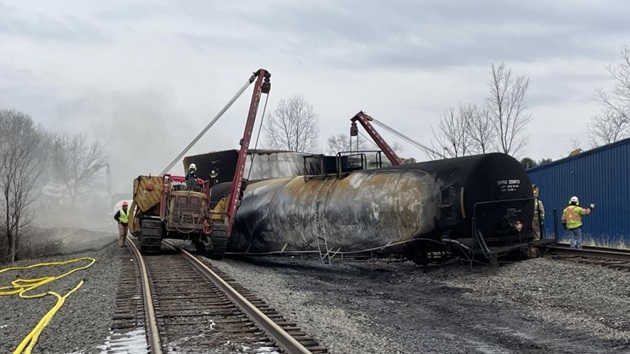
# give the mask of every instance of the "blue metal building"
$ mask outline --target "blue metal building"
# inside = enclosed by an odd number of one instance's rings
[[[583,235],[585,241],[591,240],[596,242],[598,246],[613,246],[620,243],[630,246],[630,138],[584,152],[577,155],[559,160],[527,170],[532,182],[539,186],[539,197],[545,208],[545,231],[546,238],[552,238],[554,234],[554,226],[553,209],[557,210],[558,231],[562,239],[564,232],[561,222],[562,211],[568,204],[572,196],[578,196],[581,206],[585,207],[594,202],[596,206],[591,214],[584,217]]]

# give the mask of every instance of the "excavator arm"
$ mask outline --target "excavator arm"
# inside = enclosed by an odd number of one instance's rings
[[[252,75],[252,80],[256,79],[256,83],[254,89],[251,101],[247,120],[243,136],[240,142],[240,149],[237,161],[236,169],[233,180],[230,192],[228,196],[225,218],[226,232],[229,238],[233,227],[235,214],[236,214],[238,203],[242,195],[242,192],[245,188],[243,180],[247,155],[251,138],[253,131],[259,104],[262,94],[269,94],[271,87],[270,79],[271,75],[266,69],[260,69]]]
[[[387,157],[391,161],[392,165],[401,165],[402,161],[390,146],[385,141],[382,136],[378,133],[372,124],[370,123],[373,119],[372,117],[366,114],[362,111],[359,111],[351,120],[352,123],[351,128],[351,136],[358,136],[358,128],[356,124],[357,120],[361,124],[370,136],[381,150]]]

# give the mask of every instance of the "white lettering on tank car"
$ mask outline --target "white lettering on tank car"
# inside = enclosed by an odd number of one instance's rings
[[[497,180],[497,184],[500,188],[500,192],[502,193],[507,192],[514,192],[517,190],[521,183],[519,179],[510,179],[508,180]]]

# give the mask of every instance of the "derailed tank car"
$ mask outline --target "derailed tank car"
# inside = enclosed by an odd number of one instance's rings
[[[461,253],[493,259],[512,251],[526,249],[533,236],[531,229],[534,208],[531,183],[525,170],[518,161],[506,154],[492,153],[488,154],[425,162],[371,170],[339,171],[319,175],[269,179],[249,182],[235,220],[235,229],[230,237],[228,252],[253,254],[319,252],[322,256],[366,252],[389,254],[400,254],[424,263],[436,252]],[[213,187],[212,195],[214,203],[229,190],[229,183],[220,183]]]

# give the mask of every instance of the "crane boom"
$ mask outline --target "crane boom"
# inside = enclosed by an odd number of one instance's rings
[[[271,75],[266,69],[258,69],[251,78],[257,77],[251,101],[247,120],[243,136],[240,142],[240,149],[237,161],[236,169],[227,202],[225,219],[227,235],[231,235],[234,219],[236,212],[242,186],[247,154],[252,134],[260,100],[262,94],[269,94],[271,87],[270,79]]]
[[[351,136],[356,136],[358,132],[356,125],[357,120],[364,128],[377,145],[383,152],[391,162],[393,166],[394,165],[401,165],[402,161],[390,146],[385,141],[382,136],[378,133],[372,124],[370,122],[374,119],[362,111],[360,111],[351,119],[352,123],[351,132]]]

